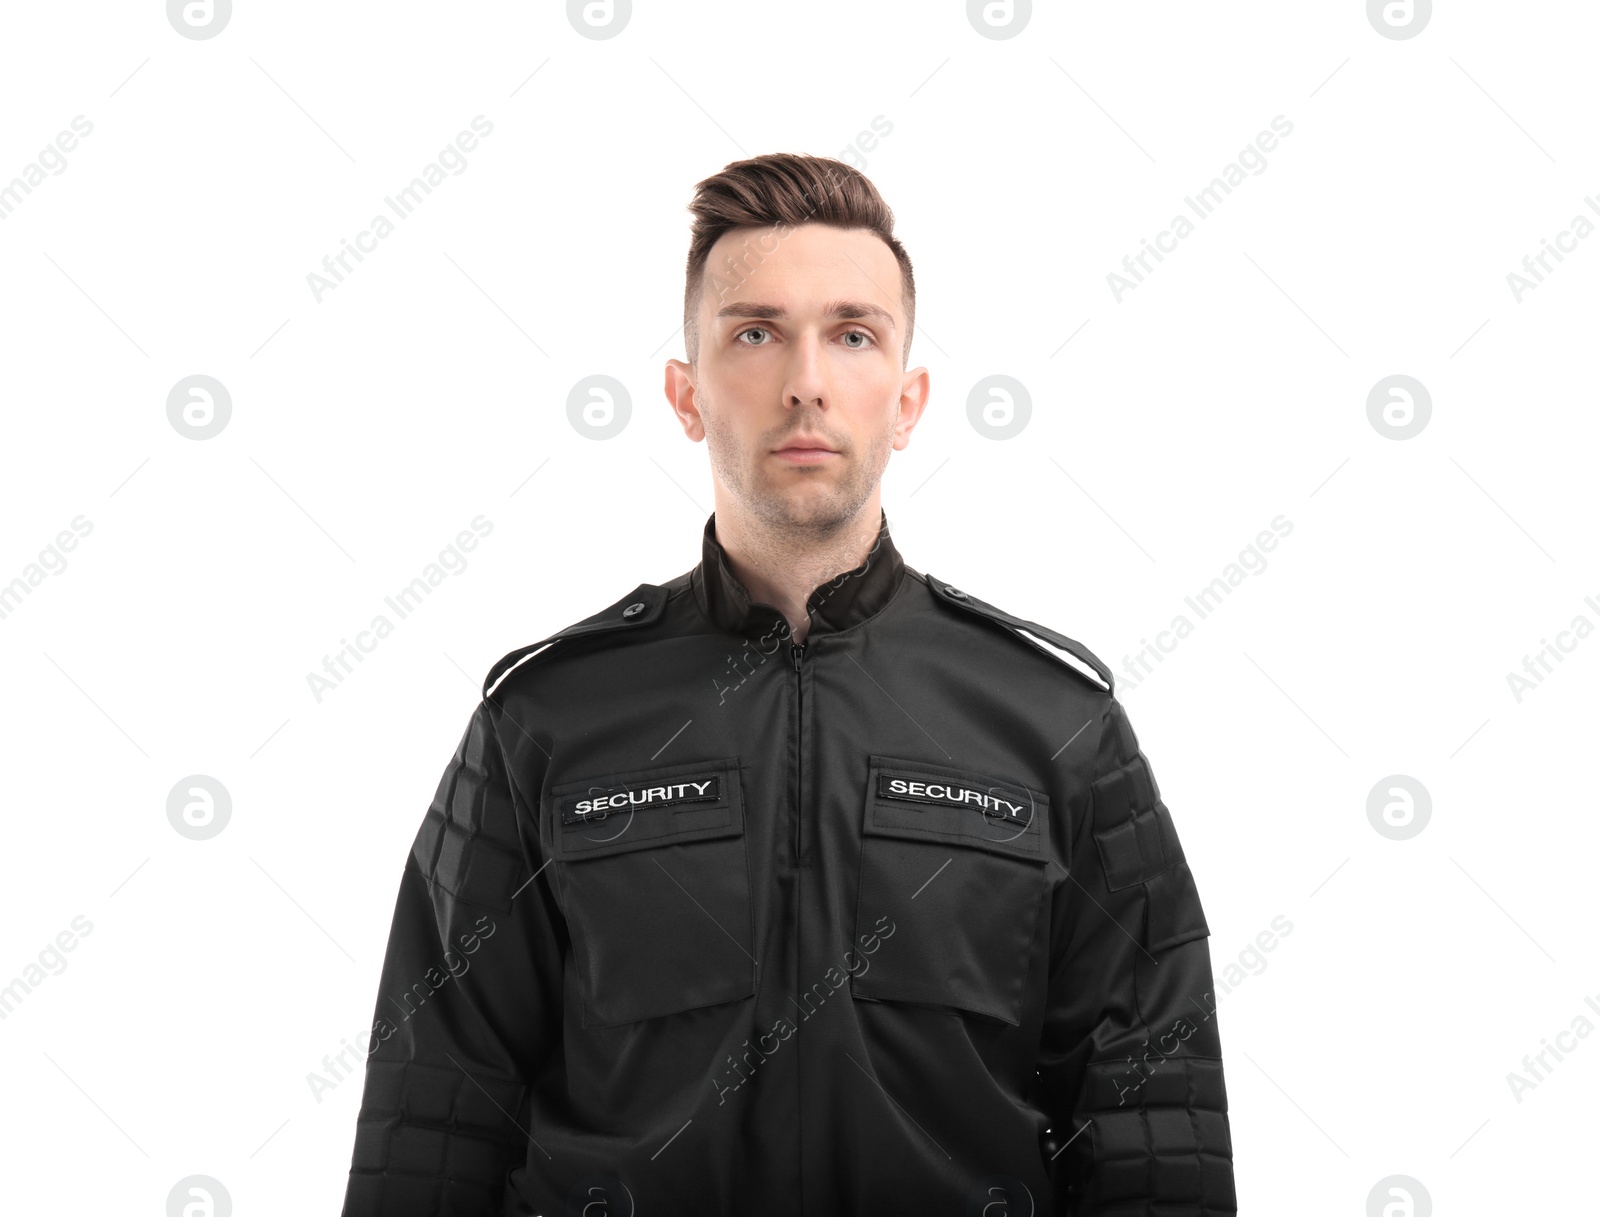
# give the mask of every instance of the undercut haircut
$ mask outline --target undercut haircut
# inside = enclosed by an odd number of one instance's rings
[[[901,272],[901,302],[907,321],[902,343],[902,368],[908,366],[915,311],[915,292],[912,262],[902,243],[893,235],[893,213],[870,180],[858,170],[838,159],[778,152],[727,164],[720,172],[697,183],[688,209],[694,216],[686,270],[684,330],[688,363],[697,366],[700,340],[698,321],[701,296],[708,286],[721,295],[738,284],[763,257],[763,240],[782,239],[790,229],[808,223],[871,231],[882,239],[897,259]],[[721,267],[707,267],[711,249],[723,235],[738,228],[765,229],[777,226],[779,232],[764,238],[753,237]]]

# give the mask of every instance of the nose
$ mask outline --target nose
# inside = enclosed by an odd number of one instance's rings
[[[828,394],[824,356],[819,339],[815,334],[802,333],[793,341],[784,392],[784,403],[790,407],[813,405],[822,406],[826,404]]]

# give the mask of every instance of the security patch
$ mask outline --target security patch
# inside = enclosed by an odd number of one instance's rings
[[[595,787],[566,796],[560,803],[561,822],[567,826],[601,821],[636,810],[654,809],[706,802],[716,802],[722,798],[723,774],[714,772],[674,778],[666,782],[637,788],[619,787],[615,788]]]
[[[939,806],[969,807],[982,812],[992,819],[1000,819],[1025,824],[1030,820],[1030,804],[1017,802],[989,788],[979,787],[948,778],[920,778],[878,773],[877,794],[882,798]]]

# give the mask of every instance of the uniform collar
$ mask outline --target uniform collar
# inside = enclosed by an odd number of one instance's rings
[[[862,564],[833,578],[814,589],[807,602],[811,623],[807,638],[843,631],[876,615],[890,603],[902,582],[906,566],[890,535],[886,514],[880,507],[880,528],[873,546]],[[715,533],[715,512],[706,521],[703,533],[701,562],[693,569],[691,582],[698,604],[707,617],[723,629],[748,636],[769,634],[775,621],[784,621],[779,609],[755,602],[733,571]]]

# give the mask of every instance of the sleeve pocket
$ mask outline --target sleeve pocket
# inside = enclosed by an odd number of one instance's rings
[[[1186,862],[1181,861],[1146,881],[1147,904],[1145,930],[1145,948],[1153,954],[1166,948],[1196,939],[1208,937],[1209,931],[1192,874]]]
[[[1146,898],[1144,947],[1152,953],[1209,934],[1193,878],[1169,811],[1162,802],[1146,758],[1137,751],[1131,759],[1093,783],[1095,840],[1108,891],[1115,892],[1142,883]]]

